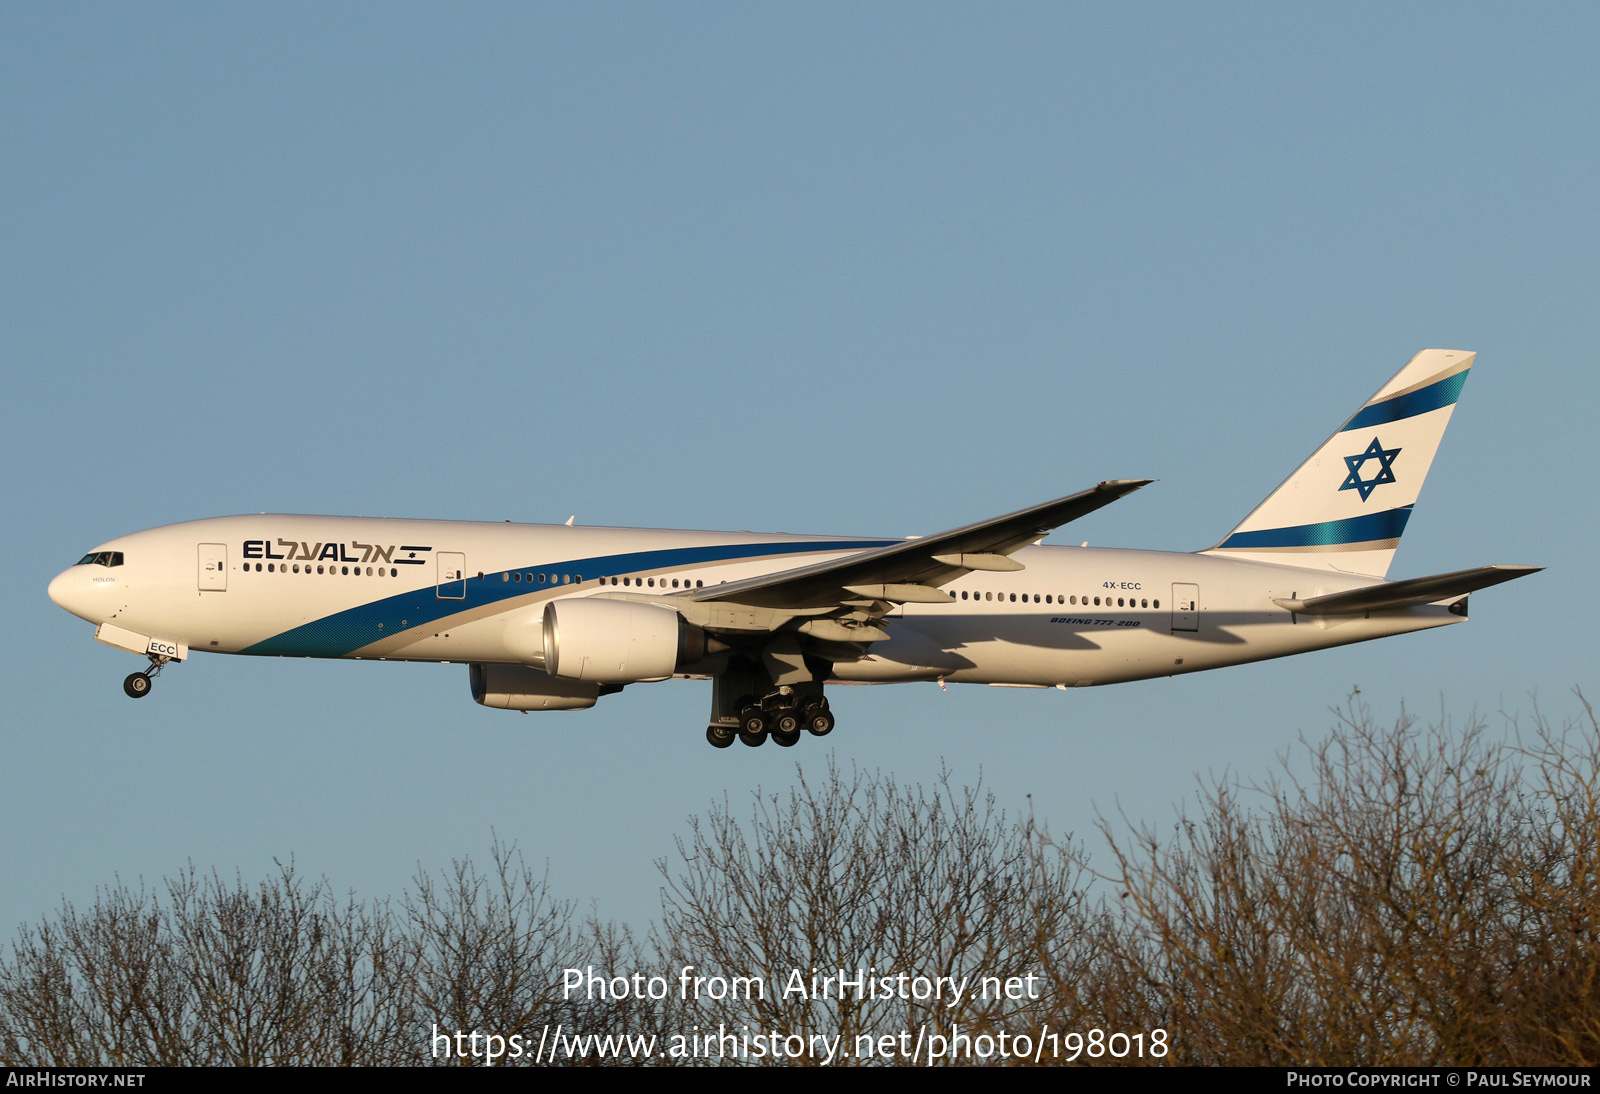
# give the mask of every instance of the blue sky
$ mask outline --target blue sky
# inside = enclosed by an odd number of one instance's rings
[[[641,926],[656,908],[656,868],[691,812],[785,787],[828,757],[927,782],[944,766],[1084,838],[1100,811],[1165,824],[1200,772],[1262,774],[1357,684],[1382,717],[1569,712],[1593,676],[1595,347],[1600,14],[1587,5],[230,5],[11,5],[0,8],[0,384],[10,623],[0,931],[9,932],[114,878],[156,880],[186,863],[263,878],[278,858],[372,896],[502,837],[548,868],[554,892]],[[196,657],[135,705],[119,687],[136,665],[45,599],[48,578],[107,537],[175,521],[236,512],[284,511],[878,535],[926,534],[1123,476],[1161,481],[1060,533],[1058,541],[1188,550],[1213,544],[1412,353],[1428,345],[1478,350],[1476,366],[1390,576],[1517,561],[1548,572],[1474,597],[1471,625],[1194,677],[1064,693],[932,686],[839,689],[840,731],[790,750],[705,747],[706,684],[635,687],[584,714],[512,715],[473,705],[464,668]]]

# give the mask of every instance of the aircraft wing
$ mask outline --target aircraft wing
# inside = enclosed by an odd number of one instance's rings
[[[688,599],[699,602],[729,602],[770,608],[821,608],[862,601],[939,603],[950,600],[938,587],[973,570],[1016,571],[1024,567],[1008,556],[1060,526],[1109,504],[1155,480],[1120,480],[1101,483],[1089,490],[927,537],[916,538],[829,561],[697,590]]]
[[[1445,600],[1540,571],[1543,567],[1502,564],[1442,574],[1402,580],[1303,600],[1275,599],[1276,603],[1292,612],[1310,615],[1345,615],[1406,608]]]

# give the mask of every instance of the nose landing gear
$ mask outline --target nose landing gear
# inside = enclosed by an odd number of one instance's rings
[[[147,655],[151,663],[150,668],[142,672],[133,673],[126,677],[123,683],[123,688],[126,695],[135,699],[141,698],[149,694],[153,686],[153,678],[160,674],[162,667],[173,658],[151,653]]]

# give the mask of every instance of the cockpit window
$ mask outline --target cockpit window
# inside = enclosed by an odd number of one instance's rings
[[[116,552],[106,551],[89,554],[83,557],[77,565],[100,565],[110,567],[121,566],[124,561],[124,552]]]

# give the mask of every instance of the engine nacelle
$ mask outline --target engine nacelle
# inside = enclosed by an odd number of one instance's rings
[[[493,708],[525,711],[534,710],[571,710],[586,709],[595,705],[601,690],[598,684],[555,678],[540,670],[516,665],[472,663],[469,668],[472,696],[479,704]]]
[[[670,608],[628,601],[597,598],[552,600],[544,612],[544,667],[552,676],[604,684],[623,684],[671,677],[679,668],[701,659],[705,653],[705,635]]]

